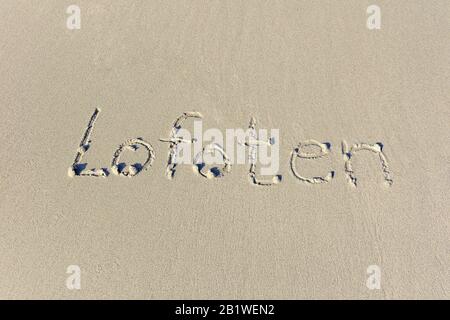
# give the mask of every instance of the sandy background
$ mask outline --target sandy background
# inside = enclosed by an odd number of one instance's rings
[[[449,204],[450,8],[448,1],[375,1],[382,9],[382,30],[370,31],[366,28],[366,9],[371,1],[76,1],[81,9],[81,30],[67,30],[65,10],[73,1],[4,1],[0,1],[0,90],[2,161],[0,172],[0,298],[289,298],[450,298]],[[178,171],[175,181],[166,180],[167,144],[157,140],[168,135],[173,120],[184,111],[197,110],[205,114],[204,128],[246,128],[251,115],[258,118],[260,128],[280,128],[282,184],[268,189],[252,186],[246,178],[247,166],[235,166],[231,175],[213,182],[194,175],[189,166]],[[153,145],[157,157],[151,170],[131,179],[113,176],[106,178],[70,178],[66,175],[88,121],[96,106],[102,108],[93,136],[93,144],[85,158],[90,167],[108,167],[116,147],[127,138],[143,137]],[[308,186],[295,179],[289,167],[289,154],[299,141],[311,138],[332,143],[331,156],[319,161],[299,163],[305,175],[320,175],[333,168],[337,175],[328,185]],[[392,188],[385,187],[378,162],[373,155],[361,153],[353,163],[360,179],[359,188],[352,188],[346,180],[340,146],[342,138],[350,142],[382,142],[395,180]],[[81,290],[68,290],[65,285],[67,265],[78,264],[82,271]],[[366,268],[373,263],[382,267],[381,290],[368,290]],[[132,160],[143,160],[144,154],[126,155]]]

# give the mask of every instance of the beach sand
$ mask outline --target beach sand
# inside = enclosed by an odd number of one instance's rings
[[[64,1],[2,1],[0,5],[0,88],[2,159],[0,174],[0,299],[124,299],[391,299],[450,299],[449,205],[450,7],[447,1],[376,1],[382,12],[381,30],[366,29],[367,9],[374,1],[76,1],[81,10],[81,30],[68,30],[66,8],[73,3]],[[280,170],[283,182],[269,187],[254,186],[248,179],[248,165],[233,165],[232,172],[219,179],[206,179],[193,173],[191,166],[180,165],[173,180],[166,179],[168,144],[158,139],[168,137],[174,120],[185,111],[201,111],[204,128],[247,128],[251,116],[257,118],[259,128],[280,128]],[[134,177],[68,177],[68,172],[94,109],[101,108],[84,160],[90,168],[110,168],[114,151],[128,138],[143,138],[152,145],[156,156],[151,167]],[[291,171],[290,155],[299,142],[311,139],[331,144],[328,156],[314,161],[299,159],[296,165],[305,176],[324,175],[332,169],[336,174],[329,183],[309,184],[298,180]],[[377,156],[363,151],[353,158],[353,168],[359,180],[356,188],[348,181],[341,146],[343,139],[349,144],[381,142],[394,182],[387,186]],[[76,264],[81,269],[81,289],[70,290],[66,287],[67,267]],[[370,265],[377,265],[381,273],[380,289],[370,290],[366,284]],[[145,152],[123,154],[123,160],[144,162]]]

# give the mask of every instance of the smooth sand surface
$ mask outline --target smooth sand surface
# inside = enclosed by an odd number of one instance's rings
[[[361,299],[450,298],[449,204],[450,8],[448,1],[376,1],[382,11],[382,28],[374,31],[366,29],[366,8],[375,1],[75,1],[81,8],[81,30],[67,30],[65,10],[73,1],[18,1],[0,1],[0,131],[2,143],[0,181],[0,298],[32,298],[245,299],[356,298]],[[280,184],[268,187],[254,186],[247,180],[248,165],[235,165],[231,173],[222,179],[206,179],[193,173],[189,166],[180,166],[173,181],[165,178],[168,144],[158,140],[169,135],[173,121],[185,111],[201,111],[205,128],[247,128],[251,116],[258,118],[258,128],[280,128]],[[102,109],[93,131],[91,147],[82,159],[91,168],[110,167],[114,151],[127,139],[141,137],[152,144],[156,156],[151,168],[135,177],[69,177],[67,173],[95,107]],[[336,176],[328,183],[313,185],[298,180],[291,171],[289,160],[292,149],[307,138],[332,144],[329,156],[315,161],[300,160],[296,163],[305,176],[324,175],[332,168]],[[346,178],[341,140],[349,144],[381,142],[393,176],[393,185],[387,187],[378,159],[371,153],[360,153],[352,165],[359,182],[355,189]],[[66,289],[67,266],[78,265],[81,269],[81,290]],[[366,285],[368,265],[378,265],[381,270],[381,290],[369,290]],[[123,160],[144,162],[146,153],[125,154]]]

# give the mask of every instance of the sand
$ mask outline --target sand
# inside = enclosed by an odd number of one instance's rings
[[[376,1],[382,12],[381,30],[366,29],[367,7],[375,1],[75,1],[81,9],[81,30],[69,30],[66,25],[68,1],[1,1],[0,89],[2,158],[0,174],[0,298],[7,299],[114,299],[125,298],[148,299],[450,299],[449,191],[450,9],[447,1]],[[269,186],[255,185],[249,177],[249,165],[236,165],[222,178],[205,179],[188,165],[179,165],[172,179],[167,179],[168,143],[159,140],[169,137],[175,118],[188,111],[202,112],[204,128],[247,128],[251,117],[257,118],[259,128],[280,128],[280,182]],[[136,167],[125,167],[128,177],[112,174],[106,177],[68,176],[93,111],[101,108],[82,162],[89,168],[111,168],[112,159],[120,145],[133,138],[150,143],[155,155],[147,169],[134,176]],[[300,177],[292,172],[291,156],[300,142],[315,141],[326,155],[317,159],[298,158],[294,161]],[[127,149],[137,140],[122,146],[121,161],[145,163],[145,145],[134,154]],[[67,268],[73,264],[81,269],[81,289],[67,289]],[[370,265],[377,265],[381,273],[380,289],[370,290],[366,284]],[[365,149],[350,159],[341,150],[343,146]],[[379,152],[381,147],[389,169],[387,174]]]

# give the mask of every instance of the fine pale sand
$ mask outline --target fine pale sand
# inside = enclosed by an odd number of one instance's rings
[[[0,298],[124,298],[155,299],[198,298],[249,299],[352,298],[363,299],[450,298],[449,204],[450,8],[447,1],[375,1],[381,7],[381,30],[366,29],[367,9],[374,1],[76,1],[81,10],[81,30],[69,30],[66,25],[68,1],[0,1],[0,88],[2,159],[0,174]],[[207,179],[192,172],[192,167],[180,164],[172,180],[165,177],[169,144],[158,139],[168,137],[174,120],[185,111],[201,111],[204,128],[247,128],[251,117],[257,118],[259,128],[280,128],[280,184],[256,187],[248,178],[248,165],[237,165],[221,179]],[[101,109],[82,160],[90,168],[110,168],[114,153],[126,140],[139,137],[150,143],[155,154],[148,169],[133,177],[68,176],[67,169],[72,165],[90,118],[97,107]],[[291,171],[290,155],[301,141],[316,141],[328,155],[319,159],[296,159],[296,169],[306,178],[325,176],[332,169],[335,177],[301,180]],[[74,264],[81,268],[81,290],[70,290],[66,287],[67,267]],[[381,272],[381,290],[367,289],[368,266],[377,264]],[[146,162],[145,147],[133,154],[125,144],[121,162]],[[362,148],[348,165],[341,151]],[[382,149],[389,172],[377,150]],[[186,128],[192,128],[192,120],[186,120]],[[125,168],[133,175],[134,167]]]

